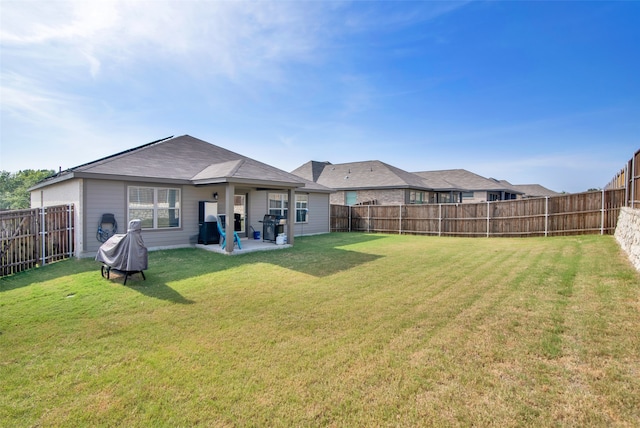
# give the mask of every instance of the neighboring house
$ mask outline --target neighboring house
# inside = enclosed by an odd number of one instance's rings
[[[511,188],[517,191],[522,192],[522,198],[535,198],[551,196],[557,196],[562,194],[551,190],[541,185],[537,184],[514,185],[509,182],[505,180],[499,180],[491,179],[497,181],[503,185]]]
[[[293,237],[303,234],[329,233],[330,227],[330,211],[329,196],[333,190],[284,171],[190,136],[186,135],[153,142],[61,172],[40,182],[31,188],[31,207],[42,207],[71,203],[75,204],[75,247],[77,256],[94,255],[101,244],[95,235],[103,214],[110,213],[115,215],[119,233],[125,233],[129,220],[139,218],[143,223],[143,237],[149,249],[182,247],[196,244],[204,210],[207,215],[225,215],[226,230],[236,227],[241,235],[247,236],[251,229],[262,230],[262,220],[267,213],[287,217],[286,231],[289,244],[293,243]],[[233,240],[227,240],[226,252],[233,252]]]
[[[473,203],[491,201],[496,201],[517,199],[525,193],[518,190],[511,185],[507,185],[501,182],[492,179],[486,178],[472,172],[462,169],[453,169],[449,170],[425,171],[413,173],[428,181],[437,180],[448,183],[452,186],[457,188],[462,189],[461,202],[466,203]]]
[[[310,161],[291,172],[296,175],[310,181],[335,190],[331,197],[331,204],[348,205],[374,204],[379,205],[436,203],[441,202],[460,202],[461,193],[459,188],[436,178],[429,180],[379,161],[378,160],[336,164],[325,162]]]

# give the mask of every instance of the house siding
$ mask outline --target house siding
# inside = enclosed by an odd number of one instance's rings
[[[309,198],[308,205],[309,212],[308,217],[308,222],[304,223],[296,223],[294,226],[294,236],[328,233],[330,228],[330,217],[329,194],[323,193],[313,193],[299,192],[296,194],[307,194]],[[261,222],[264,216],[268,211],[268,191],[252,191],[249,195],[249,223],[254,229],[262,234],[263,226]],[[286,193],[281,191],[273,191],[273,193]],[[295,208],[295,205],[291,204],[289,206]]]
[[[117,224],[117,233],[126,233],[127,228],[126,209],[126,200],[125,196],[126,188],[125,184],[120,181],[84,179],[84,205],[85,209],[83,214],[85,227],[84,231],[83,250],[81,256],[89,256],[96,253],[98,249],[102,244],[96,236],[98,226],[103,214],[108,213],[114,214]]]
[[[296,236],[319,234],[328,232],[330,228],[330,217],[329,194],[312,194],[307,195],[309,196],[309,207],[308,222],[304,223],[296,223],[294,227],[295,235]],[[326,210],[322,208],[326,206]]]
[[[261,191],[253,190],[248,193],[248,213],[247,224],[251,226],[255,231],[259,231],[262,237],[263,224],[261,222],[268,211],[267,205],[268,203],[268,191]],[[251,228],[248,228],[248,233],[251,234]]]
[[[473,193],[473,197],[467,197],[463,198],[462,202],[465,203],[477,203],[486,202],[487,200],[487,192],[485,191],[474,191]]]
[[[223,215],[225,204],[225,186],[160,185],[147,182],[89,179],[74,179],[63,183],[55,184],[31,193],[31,206],[46,206],[73,203],[76,207],[76,256],[81,257],[94,257],[102,243],[96,237],[98,226],[103,214],[108,213],[114,214],[118,228],[117,233],[126,233],[128,225],[128,186],[179,188],[181,193],[180,228],[151,230],[143,229],[142,236],[146,246],[150,250],[185,247],[195,244],[199,233],[199,201],[213,201],[213,193],[218,193],[218,213]],[[309,193],[309,222],[295,225],[295,235],[325,233],[329,231],[330,218],[329,195],[324,193]],[[262,219],[267,210],[268,192],[244,189],[236,189],[237,194],[247,194],[248,208],[248,223],[257,231],[262,231]]]
[[[160,185],[156,183],[112,181],[106,180],[86,180],[86,222],[87,226],[85,248],[86,255],[95,254],[102,243],[94,236],[99,222],[103,213],[114,213],[118,226],[118,233],[126,233],[128,223],[127,190],[129,186],[156,187],[168,187],[180,189],[181,196],[180,217],[180,228],[151,230],[143,229],[142,236],[146,246],[150,249],[173,248],[188,246],[194,244],[199,232],[198,202],[202,200],[211,201],[212,193],[216,191],[223,196],[223,188],[170,185]],[[220,197],[218,203],[224,204],[224,198]]]
[[[405,189],[381,189],[379,190],[373,189],[367,190],[356,190],[357,195],[356,204],[370,203],[373,202],[378,205],[394,205],[405,204],[407,200],[407,193]],[[338,191],[330,195],[330,204],[345,205],[346,203],[346,191]]]
[[[74,179],[51,185],[45,188],[35,190],[30,193],[30,202],[31,208],[44,207],[68,204],[74,204],[74,214],[75,240],[74,247],[77,255],[83,252],[84,228],[84,220],[82,212],[83,183],[83,179]]]

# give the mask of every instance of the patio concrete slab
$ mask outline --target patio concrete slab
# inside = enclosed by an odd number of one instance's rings
[[[240,250],[236,244],[234,248],[234,251],[230,254],[221,248],[220,244],[211,244],[207,245],[201,244],[196,244],[196,247],[204,250],[227,255],[235,255],[259,251],[267,251],[278,250],[293,247],[289,244],[278,245],[272,242],[245,238],[241,238],[240,242],[242,247]]]

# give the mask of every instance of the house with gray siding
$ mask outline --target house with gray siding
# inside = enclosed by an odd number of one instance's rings
[[[330,229],[330,197],[332,189],[188,135],[156,141],[61,172],[40,182],[31,188],[31,206],[35,208],[72,203],[75,207],[75,250],[78,257],[94,255],[102,243],[95,234],[104,213],[114,214],[118,225],[118,233],[124,233],[130,220],[136,218],[142,219],[144,241],[149,249],[185,247],[195,245],[201,232],[204,206],[208,215],[223,219],[225,230],[237,230],[241,236],[250,236],[252,230],[262,230],[264,216],[268,214],[277,215],[287,220],[283,228],[288,237],[288,243],[293,245],[295,235],[328,233]],[[234,246],[233,240],[228,240],[225,250],[229,253],[233,252]]]

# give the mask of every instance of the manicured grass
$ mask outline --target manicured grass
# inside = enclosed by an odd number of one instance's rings
[[[351,234],[297,238],[293,249],[228,257],[195,249],[150,252],[147,279],[103,280],[94,260],[70,260],[0,280],[0,426],[424,426],[640,426],[640,278],[611,236],[511,239],[474,239]]]

